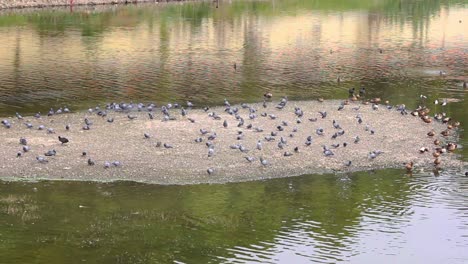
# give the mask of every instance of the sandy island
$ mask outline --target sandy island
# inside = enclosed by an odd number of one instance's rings
[[[186,117],[181,116],[180,109],[169,109],[175,120],[163,121],[163,115],[160,110],[154,112],[154,120],[149,119],[147,111],[129,113],[138,118],[131,120],[127,117],[128,113],[111,111],[103,118],[93,113],[83,112],[40,117],[5,118],[12,124],[11,128],[0,127],[0,156],[0,180],[39,180],[44,179],[106,181],[124,180],[162,184],[183,184],[235,182],[293,176],[314,173],[343,172],[395,167],[404,169],[404,164],[412,160],[416,167],[434,168],[434,141],[437,137],[443,144],[455,140],[453,136],[443,137],[439,133],[446,129],[446,125],[439,122],[426,123],[411,114],[403,115],[394,108],[390,110],[383,104],[376,110],[370,105],[352,102],[338,112],[339,101],[292,101],[281,110],[275,108],[278,102],[270,102],[265,109],[260,103],[248,105],[257,110],[255,119],[249,119],[249,109],[236,105],[239,109],[239,115],[246,121],[242,127],[238,127],[236,117],[224,111],[224,107],[211,108],[207,113],[201,109],[189,109]],[[453,152],[441,155],[442,166],[463,166],[462,162],[455,159]],[[48,163],[40,163],[35,158],[54,148],[57,156],[47,157]],[[212,141],[214,145],[214,156],[208,157],[207,137],[217,133],[217,138]],[[332,135],[340,130],[332,125],[334,119],[346,133],[332,140]],[[24,153],[19,141],[20,137],[26,138],[31,149]],[[88,131],[82,130],[85,116],[93,123]],[[297,105],[304,113],[299,124],[294,110]],[[270,143],[265,139],[273,130],[279,134]],[[335,155],[324,156],[323,145],[327,145]],[[120,166],[103,167],[106,162],[120,161]],[[71,141],[63,146],[58,140],[59,135],[67,138]],[[240,144],[249,151],[242,152],[238,149],[230,149],[235,144]],[[39,125],[55,129],[52,135],[45,130],[38,130]],[[282,136],[287,142],[281,150],[277,145]],[[209,112],[215,112],[222,118],[218,120],[208,116]],[[383,152],[372,159],[369,154],[373,151]],[[312,136],[311,146],[305,146],[306,138]],[[260,156],[269,162],[267,166],[261,165]],[[323,128],[324,135],[316,135],[317,128]],[[273,114],[278,118],[264,117],[261,113]],[[262,151],[256,148],[258,139],[262,142]],[[327,117],[322,118],[318,111],[327,111]],[[207,129],[209,133],[201,136],[200,129]],[[426,135],[432,129],[435,133],[434,138]],[[419,153],[421,147],[426,147],[430,151]],[[88,157],[95,162],[94,166],[88,165]],[[357,114],[362,116],[362,124],[358,124]],[[28,129],[25,125],[28,121],[35,127]],[[164,148],[163,143],[170,144],[174,148]],[[238,131],[242,131],[243,138],[238,140]],[[256,161],[250,162],[244,157],[253,157]],[[200,137],[204,140],[200,144],[194,141]],[[106,122],[108,118],[114,118],[114,123]],[[66,124],[70,124],[71,130],[65,130]],[[207,173],[208,168],[214,169],[212,174]],[[278,131],[279,124],[283,127],[284,131]],[[151,138],[145,138],[143,133],[148,133]],[[225,119],[229,127],[222,126]],[[264,132],[258,132],[254,128],[261,128]],[[331,144],[341,144],[336,149]],[[17,157],[17,152],[22,152],[22,157]],[[283,156],[287,151],[293,156]],[[355,144],[356,135],[361,139]],[[194,119],[194,123],[190,122],[187,117]],[[87,152],[87,156],[82,156],[83,151]],[[299,148],[298,152],[293,151],[295,147]],[[246,128],[251,123],[252,129]],[[452,136],[457,133],[452,129]],[[350,160],[351,166],[345,165]]]

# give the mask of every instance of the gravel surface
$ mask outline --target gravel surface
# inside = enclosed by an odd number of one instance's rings
[[[206,112],[201,109],[189,109],[186,117],[181,116],[180,109],[169,109],[175,120],[163,121],[163,115],[160,110],[154,112],[155,118],[150,121],[147,111],[131,112],[135,119],[129,120],[127,112],[108,111],[107,117],[99,117],[96,113],[84,112],[39,117],[25,117],[21,121],[15,117],[6,118],[13,126],[8,129],[0,126],[1,142],[0,179],[9,180],[31,180],[50,179],[104,181],[126,180],[162,184],[187,184],[235,182],[301,175],[315,173],[344,172],[395,167],[404,169],[406,163],[413,160],[415,168],[434,168],[432,152],[436,147],[433,142],[437,137],[443,144],[455,140],[456,130],[452,130],[450,137],[441,137],[440,132],[446,129],[446,125],[439,122],[426,123],[411,114],[402,115],[394,108],[390,110],[383,104],[376,111],[369,105],[351,102],[338,112],[339,101],[291,101],[281,110],[275,108],[278,102],[269,102],[266,108],[259,104],[248,105],[257,110],[255,119],[249,119],[249,109],[236,105],[245,123],[241,128],[236,125],[240,122],[234,116],[227,113],[224,107],[212,108]],[[448,153],[441,156],[441,167],[463,166],[462,162],[454,158],[454,154]],[[214,133],[218,136],[213,141],[213,154],[210,158],[206,144],[208,136]],[[340,130],[333,127],[334,119],[346,133],[332,140],[332,135]],[[302,123],[297,123],[294,107],[301,107],[303,112]],[[26,137],[30,151],[23,153],[19,138]],[[273,130],[279,134],[270,143],[265,139]],[[86,117],[93,123],[88,131],[82,129]],[[325,144],[335,155],[325,157],[323,148]],[[245,153],[229,146],[239,144],[247,149]],[[57,156],[45,157],[44,153],[54,149]],[[57,136],[66,137],[70,142],[62,145]],[[287,141],[281,150],[278,145],[282,136]],[[208,116],[210,112],[218,113],[220,121]],[[35,159],[39,156],[46,158],[48,162],[42,164]],[[305,145],[307,136],[312,136],[311,146]],[[422,154],[418,150],[425,146],[430,150]],[[262,150],[255,149],[259,139],[262,143]],[[369,157],[372,151],[381,152],[374,158]],[[435,137],[426,136],[431,129],[435,131]],[[316,135],[317,128],[323,128],[323,135]],[[277,118],[265,117],[261,113],[273,114]],[[201,135],[200,129],[207,129],[209,134]],[[318,111],[328,111],[324,119]],[[35,127],[28,129],[25,125],[28,121]],[[96,163],[92,166],[88,165],[88,157]],[[362,116],[362,124],[358,123],[357,114]],[[259,158],[265,159],[268,164],[262,165]],[[44,125],[46,130],[38,130],[38,125]],[[46,128],[53,128],[55,133],[48,133]],[[204,140],[200,144],[194,141],[200,137]],[[115,118],[113,123],[106,122],[108,118]],[[239,130],[244,137],[238,141]],[[253,157],[254,161],[250,162],[244,157]],[[111,163],[110,168],[105,168],[105,162]],[[264,132],[256,132],[254,128],[261,128]],[[173,148],[165,148],[163,143],[169,144]],[[335,150],[331,144],[341,144]],[[119,161],[119,166],[112,165],[113,161]],[[214,170],[210,175],[207,171],[208,167]],[[70,125],[70,131],[65,130],[66,124]],[[293,156],[283,156],[287,151]],[[361,139],[355,144],[356,135]],[[225,119],[228,127],[222,126]],[[195,119],[193,124],[187,117]],[[145,138],[144,133],[149,134],[150,138]],[[284,130],[278,131],[279,124]],[[22,153],[22,157],[17,157],[18,152]],[[295,147],[299,148],[298,152],[293,151]],[[81,155],[83,151],[87,152],[86,156]],[[246,128],[251,123],[252,129]],[[351,166],[345,165],[350,160]]]

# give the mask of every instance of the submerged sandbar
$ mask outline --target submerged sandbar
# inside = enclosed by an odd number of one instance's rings
[[[225,111],[225,107],[215,107],[206,112],[202,109],[187,109],[187,116],[182,116],[179,109],[169,109],[170,114],[175,120],[164,121],[160,110],[153,111],[154,119],[150,119],[146,110],[130,112],[136,119],[130,120],[127,112],[107,111],[107,117],[96,116],[96,111],[72,113],[41,117],[10,118],[11,128],[0,128],[1,141],[0,179],[22,179],[31,180],[48,179],[104,181],[126,180],[162,184],[224,183],[293,176],[315,173],[342,172],[395,167],[404,168],[405,163],[413,161],[416,167],[432,167],[434,160],[432,153],[435,148],[433,142],[437,137],[444,143],[454,138],[440,136],[440,132],[446,129],[446,125],[439,122],[424,123],[420,118],[410,115],[403,115],[394,108],[390,109],[381,104],[378,108],[352,101],[338,112],[339,101],[292,101],[281,110],[274,107],[279,102],[269,102],[265,109],[261,104],[249,104],[246,108],[236,105],[239,116],[244,119],[244,126],[238,127],[239,120]],[[21,152],[20,137],[26,138],[31,149],[17,158],[17,152]],[[56,156],[46,158],[48,163],[40,163],[35,159],[50,150],[56,150]],[[213,140],[214,150],[212,157],[208,156],[207,137],[216,133],[217,137]],[[441,156],[443,164],[460,164],[448,153]],[[117,167],[104,168],[105,162],[119,161],[121,165]],[[300,107],[304,113],[299,124],[294,107]],[[88,130],[83,130],[85,117],[93,123]],[[256,119],[249,119],[249,108],[256,109]],[[55,130],[52,134],[38,128],[39,124]],[[330,148],[334,155],[324,156],[323,146]],[[62,145],[56,137],[65,136],[70,142]],[[281,150],[278,145],[282,136],[287,141]],[[244,146],[245,152],[230,147],[235,144]],[[332,139],[332,135],[343,129],[345,134]],[[277,133],[272,142],[264,138],[270,136],[272,131]],[[259,162],[260,156],[269,162],[266,167]],[[216,120],[208,115],[214,111],[221,119]],[[374,151],[382,153],[371,159],[369,154]],[[255,148],[259,139],[262,143],[262,151]],[[313,137],[310,146],[305,145],[308,136]],[[95,162],[94,166],[87,165],[89,157]],[[323,136],[316,133],[317,128],[323,128]],[[333,119],[337,122],[342,129],[333,127]],[[319,111],[327,111],[327,116],[323,119]],[[419,153],[421,147],[426,147],[430,151]],[[433,130],[436,136],[430,138],[427,133]],[[32,123],[33,128],[28,129],[23,123]],[[201,136],[200,128],[210,132]],[[244,157],[253,157],[256,161],[250,162]],[[174,148],[165,148],[163,143],[170,144]],[[208,168],[214,169],[211,175],[206,172]],[[195,140],[200,137],[204,140],[198,144]],[[362,124],[358,122],[357,116],[361,116]],[[225,119],[228,125],[226,129],[223,125]],[[237,139],[241,130],[243,138]],[[287,151],[293,156],[283,156]],[[150,134],[150,138],[145,138],[144,133]],[[114,123],[106,122],[113,117]],[[64,129],[68,123],[71,130]],[[336,149],[331,144],[340,144]],[[187,118],[195,119],[193,124]],[[83,151],[87,152],[87,156],[82,156]],[[254,128],[262,128],[262,133]],[[295,147],[299,148],[298,152],[293,151]],[[355,143],[357,135],[360,141]],[[350,160],[351,166],[345,165]],[[278,125],[284,130],[279,131]]]

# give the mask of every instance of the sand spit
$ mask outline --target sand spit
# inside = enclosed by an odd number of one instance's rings
[[[238,107],[240,116],[246,121],[240,128],[235,117],[224,111],[224,107],[211,108],[207,113],[201,109],[189,109],[186,117],[180,116],[181,109],[169,109],[170,114],[177,120],[164,121],[160,110],[154,112],[154,120],[149,119],[148,111],[130,112],[136,119],[130,120],[127,113],[108,111],[107,117],[101,117],[94,113],[84,112],[41,117],[10,118],[11,128],[0,127],[0,156],[0,179],[29,180],[51,179],[67,180],[111,181],[124,180],[162,184],[224,183],[292,176],[314,173],[343,172],[395,167],[404,169],[405,162],[413,161],[416,167],[433,167],[434,139],[439,138],[443,144],[455,139],[439,135],[447,126],[439,122],[426,123],[411,114],[403,115],[394,108],[390,110],[381,104],[376,111],[372,106],[352,102],[338,112],[339,101],[291,101],[281,110],[275,108],[278,102],[272,102],[265,108],[260,104],[248,105],[257,110],[255,119],[249,119],[249,108]],[[441,154],[441,166],[463,166],[451,153]],[[56,156],[46,157],[48,163],[40,163],[35,158],[50,150],[56,150]],[[213,140],[214,150],[212,157],[208,156],[207,137],[216,133],[217,137]],[[334,119],[346,133],[332,140],[332,135],[341,130],[333,127]],[[300,107],[304,113],[301,123],[297,123],[294,107]],[[30,150],[24,153],[19,140],[21,136],[27,139]],[[330,147],[334,155],[324,156],[323,145]],[[120,166],[103,167],[106,162],[120,161]],[[88,130],[83,130],[85,117],[93,123]],[[57,136],[65,136],[71,142],[61,145]],[[231,149],[231,145],[241,144],[247,150]],[[282,136],[287,141],[281,150],[278,145]],[[219,114],[219,121],[209,116],[210,111]],[[264,137],[270,136],[272,131],[277,133],[269,143]],[[374,158],[369,157],[372,151],[383,152]],[[311,146],[304,145],[308,136],[312,136]],[[260,139],[262,143],[262,151],[255,147]],[[316,135],[317,128],[323,128],[323,135]],[[260,164],[261,157],[269,162],[266,166]],[[435,133],[434,138],[426,135],[432,129]],[[327,116],[323,119],[319,111],[327,111]],[[201,135],[200,129],[207,129],[209,134]],[[88,157],[95,162],[94,166],[88,165]],[[25,125],[28,121],[35,127],[28,129]],[[171,144],[174,148],[165,148],[163,143]],[[418,151],[423,147],[429,148],[422,154]],[[254,162],[247,161],[245,157],[254,157]],[[44,125],[46,130],[38,130],[38,125]],[[48,133],[46,128],[53,128],[55,133]],[[359,125],[357,115],[361,116],[363,122]],[[203,141],[199,144],[194,140],[201,137]],[[114,118],[114,123],[106,122],[108,118]],[[238,140],[239,131],[242,131],[243,138]],[[207,173],[208,168],[214,169],[212,174]],[[70,125],[70,131],[65,130],[66,124]],[[264,132],[258,132],[254,128],[261,128]],[[331,144],[341,144],[336,149]],[[22,152],[22,157],[17,157],[17,152]],[[283,156],[287,151],[293,156]],[[276,119],[263,115],[275,115]],[[222,126],[225,119],[228,127]],[[351,160],[350,167],[344,164]],[[191,122],[186,118],[193,118],[195,122]],[[150,138],[145,138],[144,133],[149,134]],[[87,152],[87,156],[82,156],[83,151]],[[298,152],[293,151],[295,147],[299,148]],[[355,143],[357,135],[360,141]],[[250,123],[253,128],[246,128]],[[279,125],[284,131],[278,130]],[[281,122],[287,121],[287,126]]]

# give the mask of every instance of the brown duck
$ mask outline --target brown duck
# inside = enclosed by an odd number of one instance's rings
[[[408,171],[406,172],[411,172],[413,169],[413,165],[415,164],[411,161],[412,162],[408,162],[405,166],[406,170]]]

